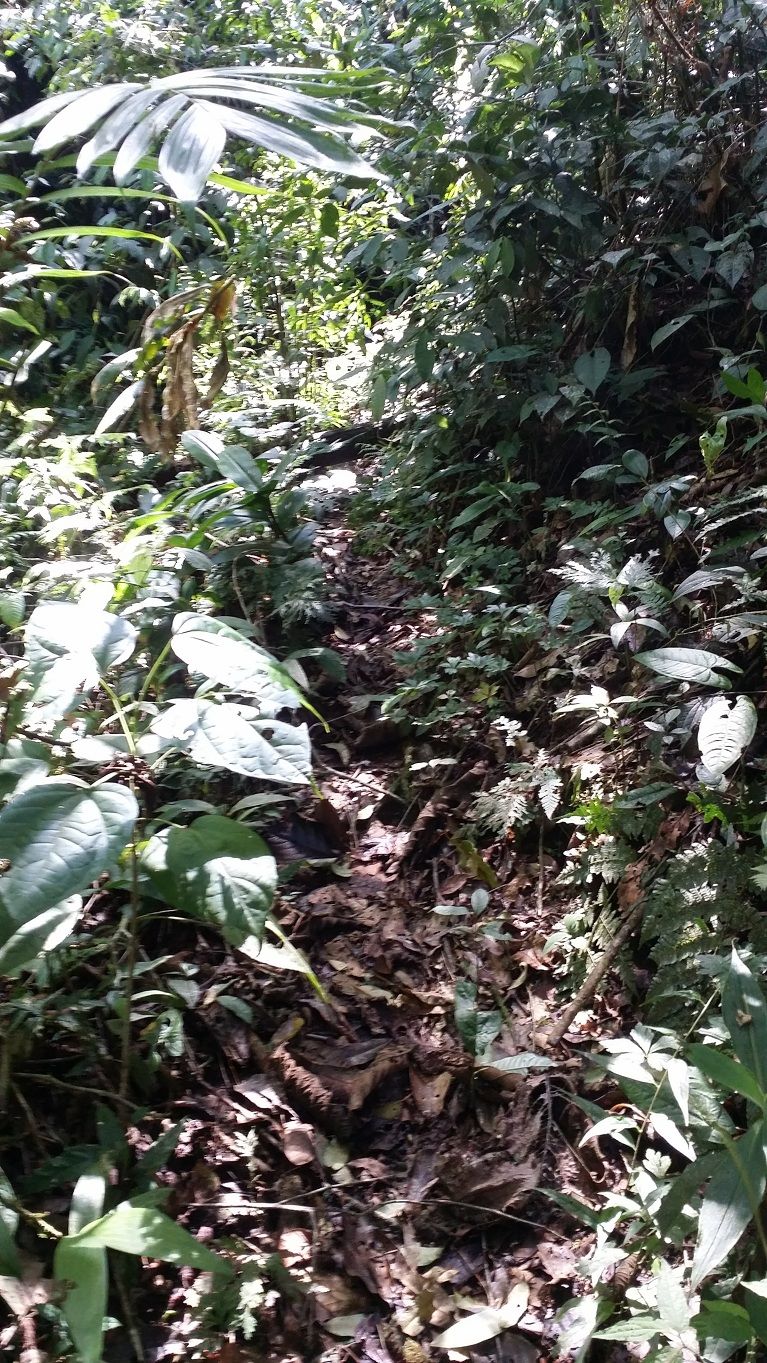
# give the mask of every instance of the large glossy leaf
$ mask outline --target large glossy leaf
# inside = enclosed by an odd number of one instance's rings
[[[149,150],[156,137],[165,130],[188,104],[187,98],[181,94],[176,94],[162,103],[141,119],[126,136],[115,159],[113,171],[116,184],[122,186]]]
[[[294,69],[263,66],[195,71],[141,85],[135,82],[104,86],[37,105],[23,116],[0,125],[0,138],[45,123],[33,147],[39,154],[97,128],[78,156],[77,167],[80,176],[118,147],[114,168],[115,181],[122,185],[150,149],[155,138],[171,127],[158,160],[160,172],[180,199],[191,202],[197,199],[224,149],[227,131],[305,166],[364,179],[379,178],[378,172],[349,145],[344,136],[398,131],[397,121],[346,109],[326,98],[354,94],[371,83],[367,73],[307,71],[298,79]],[[256,115],[231,107],[234,102],[264,111]]]
[[[95,88],[82,95],[58,111],[37,137],[33,149],[36,154],[56,148],[63,143],[77,138],[96,124],[129,95],[142,89],[135,81]],[[0,137],[3,133],[3,125],[0,125]]]
[[[161,149],[158,165],[161,174],[177,197],[183,202],[196,202],[202,192],[210,173],[222,155],[226,140],[225,128],[214,114],[193,103],[175,123]]]
[[[202,99],[198,102],[204,110],[219,120],[226,130],[265,149],[310,168],[367,179],[376,178],[377,172],[340,139],[302,129],[298,130],[286,126],[278,121],[253,115]]]
[[[54,1273],[57,1280],[67,1286],[62,1306],[64,1316],[77,1352],[78,1363],[102,1363],[103,1330],[107,1304],[108,1271],[106,1250],[101,1247],[83,1247],[64,1237],[57,1244],[54,1256]]]
[[[227,1262],[198,1241],[186,1230],[154,1207],[141,1206],[127,1200],[68,1240],[71,1244],[83,1247],[100,1247],[109,1248],[129,1254],[164,1260],[180,1266],[189,1266],[221,1274],[230,1272]]]
[[[762,1092],[767,1092],[767,1006],[757,979],[733,947],[730,965],[722,991],[722,1012],[737,1058],[753,1076]]]
[[[728,690],[732,684],[729,679],[721,675],[721,671],[742,672],[739,667],[721,656],[706,650],[688,648],[668,647],[637,653],[636,660],[666,679],[692,682]]]
[[[74,703],[78,696],[96,686],[100,677],[112,667],[126,661],[134,651],[137,635],[135,627],[128,621],[112,613],[73,602],[50,602],[39,605],[30,616],[25,632],[25,650],[35,703],[51,706],[52,713],[63,714]]]
[[[0,976],[11,976],[34,961],[39,955],[60,945],[70,936],[82,916],[82,897],[75,895],[27,921],[13,931],[12,925],[7,925],[9,934],[6,938],[0,928]]]
[[[48,97],[31,108],[0,123],[0,138],[7,138],[19,133],[27,131],[42,124],[65,107],[80,98],[81,91],[74,91]]]
[[[114,150],[132,130],[148,111],[162,96],[155,87],[144,90],[140,90],[122,102],[102,124],[95,136],[82,147],[77,158],[76,167],[78,176],[84,177],[99,158]]]
[[[261,714],[272,714],[283,708],[297,708],[301,703],[301,694],[295,682],[268,652],[245,638],[231,627],[211,617],[182,613],[175,617],[173,623],[172,649],[193,673],[226,687],[229,691],[258,699]]]
[[[697,737],[703,763],[707,771],[715,778],[721,778],[741,757],[753,738],[757,727],[757,711],[749,697],[739,696],[732,705],[726,697],[718,697],[707,707],[700,721]]]
[[[186,828],[172,827],[154,836],[143,850],[141,864],[156,891],[170,904],[216,927],[237,945],[251,935],[260,941],[276,887],[276,865],[266,845],[257,833],[233,819],[218,815],[203,815]]]
[[[23,792],[0,812],[0,849],[11,864],[0,880],[0,936],[7,940],[10,926],[25,923],[86,888],[111,865],[129,842],[139,810],[132,791],[112,782],[92,788],[73,778],[55,777]]]
[[[57,1245],[54,1257],[54,1272],[57,1279],[69,1285],[63,1303],[63,1312],[81,1363],[100,1363],[102,1356],[103,1325],[106,1313],[108,1272],[106,1250],[102,1247],[87,1247],[73,1243],[72,1238],[102,1216],[107,1181],[102,1173],[86,1173],[78,1179],[73,1194],[69,1218],[68,1234]]]
[[[255,779],[288,784],[308,784],[310,772],[310,744],[306,726],[294,726],[261,717],[259,711],[247,706],[228,703],[219,704],[198,699],[173,702],[151,726],[153,732],[161,737],[174,740],[200,765],[222,768]]]
[[[760,1204],[767,1181],[764,1144],[765,1138],[764,1122],[759,1121],[743,1137],[720,1155],[701,1207],[697,1241],[692,1267],[691,1285],[694,1290],[722,1263],[741,1237]]]

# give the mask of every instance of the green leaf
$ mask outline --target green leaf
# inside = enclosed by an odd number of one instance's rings
[[[15,930],[0,928],[0,975],[7,977],[17,974],[24,967],[31,964],[39,955],[60,945],[71,935],[82,915],[83,908],[81,896],[76,895],[30,919]]]
[[[649,472],[649,462],[646,455],[640,451],[632,449],[625,452],[622,458],[622,464],[627,471],[642,479],[647,479]]]
[[[113,173],[116,184],[122,187],[147,153],[156,137],[168,127],[177,116],[190,102],[183,94],[175,94],[143,117],[126,136],[115,159]]]
[[[759,311],[767,311],[767,283],[755,291],[751,298],[752,305]]]
[[[102,1363],[103,1329],[107,1306],[107,1285],[108,1273],[106,1249],[98,1247],[85,1247],[73,1242],[69,1236],[58,1241],[54,1255],[54,1273],[57,1280],[69,1284],[63,1303],[63,1313],[77,1351],[79,1363]]]
[[[691,1286],[693,1291],[725,1260],[748,1226],[760,1204],[767,1181],[767,1173],[765,1169],[764,1130],[761,1121],[749,1129],[739,1141],[731,1143],[719,1156],[700,1211],[697,1241],[692,1267]]]
[[[128,788],[110,782],[92,788],[72,778],[58,776],[22,792],[0,812],[0,848],[11,864],[0,880],[0,935],[6,937],[9,926],[17,927],[91,885],[117,858],[131,838],[138,811],[136,798]]]
[[[153,886],[168,903],[216,927],[236,946],[249,935],[261,940],[267,914],[273,901],[277,878],[275,862],[259,835],[236,820],[218,815],[203,815],[187,827],[166,829],[153,837],[141,853],[141,864]]]
[[[747,1312],[741,1307],[733,1303],[714,1300],[708,1300],[702,1304],[700,1313],[691,1319],[690,1323],[700,1339],[724,1340],[735,1343],[748,1343],[753,1335]]]
[[[94,433],[97,436],[112,430],[117,426],[121,419],[132,412],[140,398],[144,388],[144,380],[137,380],[121,391],[110,405],[99,421]]]
[[[767,1091],[767,1006],[755,976],[733,948],[729,968],[722,991],[722,1014],[733,1044],[736,1056],[754,1078],[761,1091]]]
[[[361,158],[339,138],[306,130],[297,131],[269,118],[257,116],[199,99],[199,107],[206,114],[218,120],[228,132],[309,168],[343,174],[368,180],[383,178],[372,166]]]
[[[767,1099],[753,1075],[740,1061],[732,1059],[713,1046],[694,1043],[688,1047],[688,1054],[692,1063],[713,1082],[722,1088],[739,1093],[760,1108],[764,1108]]]
[[[20,327],[36,335],[40,334],[37,328],[15,309],[8,307],[0,307],[0,321],[12,326]]]
[[[79,98],[81,92],[76,91],[51,96],[36,104],[26,111],[0,123],[0,138],[10,137],[20,132],[25,132],[43,123],[50,117]]]
[[[21,1268],[15,1238],[19,1217],[9,1204],[15,1200],[14,1190],[3,1169],[0,1167],[0,1274],[16,1277],[20,1276]]]
[[[687,1299],[675,1273],[665,1261],[660,1261],[656,1281],[657,1307],[663,1329],[669,1333],[681,1333],[689,1325],[690,1309]]]
[[[661,1324],[659,1318],[648,1315],[641,1315],[613,1325],[594,1333],[593,1338],[597,1339],[612,1340],[628,1343],[647,1342],[660,1332]]]
[[[154,1207],[135,1205],[135,1201],[125,1201],[73,1237],[68,1237],[70,1244],[85,1248],[103,1247],[129,1254],[159,1259],[181,1266],[193,1267],[228,1275],[231,1271],[227,1262],[193,1237],[184,1229]]]
[[[24,621],[25,607],[25,597],[23,592],[15,590],[0,590],[0,622],[9,629],[16,629]]]
[[[480,1068],[487,1068],[505,1073],[525,1073],[531,1070],[540,1070],[555,1067],[555,1062],[548,1057],[529,1052],[522,1052],[516,1055],[493,1058],[484,1057],[480,1063]]]
[[[273,713],[284,708],[296,708],[301,702],[301,692],[292,677],[268,652],[244,637],[230,626],[211,617],[182,612],[174,618],[171,645],[174,652],[192,672],[226,687],[229,691],[257,698],[263,713]]]
[[[51,150],[87,131],[104,117],[130,94],[142,88],[134,81],[95,88],[79,96],[58,111],[38,136],[33,146],[33,151],[37,156],[42,152]]]
[[[650,342],[650,346],[653,351],[666,340],[673,335],[690,321],[692,320],[692,314],[687,314],[679,317],[662,326],[653,333]]]
[[[311,759],[308,732],[305,725],[298,727],[262,717],[259,711],[248,706],[197,700],[174,701],[151,726],[153,733],[178,742],[193,759],[205,766],[222,768],[255,779],[298,785],[308,785],[311,768]]]
[[[767,1343],[767,1278],[743,1283],[744,1298],[747,1314],[754,1331],[762,1343]]]
[[[687,681],[728,690],[732,683],[726,677],[722,677],[717,669],[740,673],[742,669],[721,656],[706,650],[687,648],[666,647],[635,654],[637,661],[664,677],[673,680]]]
[[[72,1197],[68,1222],[68,1236],[76,1235],[88,1225],[102,1216],[107,1186],[107,1182],[103,1173],[96,1170],[81,1175],[76,1182]]]
[[[194,103],[178,119],[164,142],[159,156],[158,167],[161,174],[182,202],[195,203],[202,192],[209,174],[222,155],[226,140],[226,130],[211,111]]]
[[[64,715],[81,696],[94,688],[102,675],[131,657],[137,640],[137,629],[128,621],[110,612],[71,602],[51,602],[38,605],[28,620],[25,632],[25,647],[28,666],[28,675],[35,703],[49,706],[54,715]]]
[[[444,1349],[457,1350],[472,1348],[490,1340],[517,1324],[526,1310],[529,1297],[529,1286],[525,1283],[518,1283],[511,1291],[504,1305],[498,1308],[486,1307],[463,1318],[435,1337],[432,1342],[435,1347]]]
[[[725,697],[717,697],[707,707],[698,726],[697,741],[706,770],[719,779],[740,759],[752,740],[757,728],[757,711],[749,697],[740,696],[732,703]]]
[[[99,158],[114,150],[132,130],[152,105],[160,99],[160,93],[155,87],[139,91],[123,101],[119,105],[105,120],[94,137],[83,146],[77,158],[76,165],[77,174],[80,178],[84,177]]]
[[[610,353],[604,348],[598,348],[591,352],[587,352],[579,356],[575,362],[573,369],[576,378],[591,394],[596,394],[606,377],[610,367],[611,359]]]

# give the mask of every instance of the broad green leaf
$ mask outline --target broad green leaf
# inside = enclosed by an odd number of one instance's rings
[[[217,119],[228,132],[310,168],[366,179],[383,178],[372,166],[361,158],[340,138],[303,129],[298,131],[272,120],[229,108],[203,99],[199,101],[199,107],[207,114]]]
[[[196,203],[205,185],[209,174],[222,155],[226,140],[225,129],[212,112],[194,103],[178,118],[164,142],[159,156],[158,165],[160,173],[180,200],[187,203]]]
[[[718,1156],[716,1167],[702,1204],[699,1218],[697,1242],[692,1266],[691,1287],[693,1291],[717,1268],[722,1264],[737,1243],[752,1219],[761,1202],[767,1181],[765,1168],[764,1129],[761,1121],[749,1129],[745,1135]]]
[[[767,1278],[743,1283],[744,1301],[749,1320],[756,1334],[762,1343],[767,1343]]]
[[[109,113],[130,94],[142,88],[134,81],[99,87],[82,94],[58,111],[37,137],[32,150],[36,155],[48,151],[80,136]]]
[[[749,697],[740,696],[731,705],[726,697],[718,697],[707,707],[701,719],[697,734],[698,744],[705,767],[714,777],[720,778],[740,759],[753,738],[757,727],[757,711]]]
[[[722,991],[722,1014],[731,1038],[736,1056],[754,1078],[763,1093],[767,1090],[767,1004],[755,976],[733,948],[729,968]]]
[[[108,1269],[106,1250],[100,1247],[85,1247],[73,1242],[69,1236],[58,1241],[54,1255],[54,1273],[57,1280],[68,1285],[63,1304],[63,1313],[77,1352],[79,1363],[101,1363],[102,1357],[104,1319],[106,1314]]]
[[[688,648],[665,647],[658,649],[637,653],[636,660],[658,674],[670,680],[688,681],[723,689],[730,689],[731,683],[729,679],[720,675],[720,670],[739,673],[743,670],[723,657],[707,650]]]
[[[156,137],[168,127],[177,116],[189,104],[185,95],[175,94],[143,117],[126,136],[116,156],[113,169],[114,180],[117,185],[123,185],[149,150]]]
[[[660,1261],[656,1281],[657,1307],[663,1329],[669,1333],[681,1333],[689,1325],[690,1311],[687,1299],[676,1274],[665,1261]]]
[[[99,158],[114,150],[132,130],[152,105],[161,98],[159,90],[151,88],[139,91],[120,103],[118,107],[105,119],[95,136],[83,146],[77,158],[76,169],[79,177],[84,177]]]
[[[138,380],[122,390],[110,405],[99,421],[94,433],[97,436],[114,429],[121,419],[133,411],[143,391],[144,385],[143,380]]]
[[[23,197],[27,197],[27,187],[24,181],[14,176],[8,174],[0,173],[0,190]]]
[[[0,1167],[0,1274],[16,1277],[20,1275],[20,1263],[15,1238],[19,1219],[18,1215],[9,1204],[15,1201],[14,1189],[4,1170]]]
[[[72,934],[82,915],[82,899],[78,894],[23,923],[16,929],[9,927],[7,937],[4,929],[0,927],[0,976],[11,976],[32,963],[38,956],[59,946]]]
[[[517,1283],[510,1293],[504,1305],[498,1308],[486,1307],[463,1318],[435,1337],[432,1342],[435,1347],[443,1349],[469,1349],[490,1340],[517,1324],[526,1311],[529,1297],[529,1286],[525,1283]]]
[[[168,903],[216,927],[236,945],[250,935],[261,940],[266,916],[272,904],[277,879],[275,862],[260,836],[236,820],[218,815],[204,815],[185,828],[174,827],[164,830],[152,838],[142,852],[141,863],[153,886]]]
[[[23,623],[25,611],[25,597],[23,592],[15,590],[0,590],[0,622],[9,629],[15,629]]]
[[[21,132],[25,132],[44,123],[47,119],[78,99],[81,94],[80,90],[51,96],[36,104],[26,111],[0,123],[0,138],[6,138]]]
[[[609,370],[611,362],[610,352],[603,348],[599,348],[593,351],[582,354],[576,359],[573,369],[576,378],[590,393],[595,394],[603,383]]]
[[[129,1254],[159,1259],[181,1266],[192,1267],[228,1275],[231,1271],[227,1262],[198,1241],[186,1230],[154,1207],[135,1205],[135,1201],[126,1201],[69,1239],[69,1244],[90,1248],[100,1247],[109,1248]]]
[[[0,931],[4,937],[9,927],[25,923],[91,885],[117,858],[131,838],[138,811],[135,795],[127,788],[110,782],[94,788],[68,777],[56,777],[22,792],[0,812],[0,849],[11,864],[0,880]]]
[[[627,1343],[647,1342],[660,1332],[661,1324],[659,1318],[648,1315],[639,1315],[594,1332],[593,1339],[611,1340]]]
[[[666,340],[668,339],[689,322],[692,320],[692,314],[687,314],[679,317],[662,326],[653,333],[650,342],[650,346],[653,351]]]
[[[97,685],[100,677],[129,658],[134,651],[137,635],[136,628],[128,621],[112,613],[74,602],[44,602],[32,612],[25,630],[25,647],[28,664],[28,678],[32,686],[34,703],[50,706],[52,713],[62,715],[85,693]]]
[[[73,1191],[68,1221],[68,1235],[73,1236],[103,1215],[107,1184],[106,1176],[100,1171],[91,1171],[80,1176]]]
[[[740,1344],[749,1342],[752,1336],[751,1324],[747,1312],[741,1307],[731,1302],[708,1300],[702,1305],[700,1313],[691,1319],[690,1324],[701,1340],[723,1340]]]
[[[0,307],[0,323],[24,329],[36,335],[40,334],[37,328],[15,309],[8,307]]]
[[[760,1088],[759,1084],[749,1069],[739,1061],[731,1058],[713,1046],[694,1043],[688,1047],[687,1052],[692,1063],[719,1087],[739,1093],[760,1108],[764,1108],[767,1098]]]
[[[268,652],[245,638],[231,627],[209,616],[200,616],[193,613],[182,613],[175,617],[173,623],[172,649],[192,672],[226,687],[229,691],[256,698],[263,713],[270,714],[284,708],[297,708],[301,702],[301,692],[291,677]]]
[[[205,766],[223,768],[255,779],[298,785],[308,785],[311,768],[310,742],[306,726],[292,726],[275,720],[262,718],[259,711],[247,706],[198,700],[174,701],[151,726],[153,733],[179,742],[194,760]]]
[[[767,311],[767,285],[763,285],[755,291],[751,298],[752,305],[759,311]],[[1,133],[3,128],[0,128]]]
[[[689,1068],[685,1061],[679,1058],[671,1058],[668,1063],[666,1069],[666,1075],[672,1092],[682,1115],[685,1126],[689,1124],[689,1101],[690,1079]]]

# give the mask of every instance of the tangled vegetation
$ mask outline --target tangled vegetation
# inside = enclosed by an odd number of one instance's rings
[[[0,1103],[0,1358],[24,1362],[187,1359],[412,1363],[454,1357],[714,1363],[767,1358],[767,785],[764,728],[767,545],[767,32],[758,0],[632,0],[583,6],[522,0],[285,0],[281,6],[165,0],[30,0],[4,6],[0,105]]]

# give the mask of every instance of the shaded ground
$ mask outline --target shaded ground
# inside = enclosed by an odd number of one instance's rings
[[[184,1051],[169,1064],[170,1102],[138,1120],[128,1137],[139,1156],[177,1121],[184,1126],[168,1136],[169,1211],[200,1237],[251,1255],[252,1284],[212,1294],[204,1276],[158,1264],[138,1285],[133,1266],[120,1277],[121,1314],[132,1328],[110,1333],[106,1358],[257,1360],[353,1359],[363,1363],[413,1363],[447,1354],[432,1342],[460,1321],[514,1322],[474,1352],[519,1363],[554,1357],[551,1328],[555,1310],[578,1291],[576,1263],[589,1243],[539,1190],[547,1186],[590,1203],[605,1172],[605,1159],[591,1145],[578,1149],[584,1119],[571,1100],[581,1060],[564,1058],[545,1070],[477,1068],[490,1009],[501,1016],[496,1055],[512,1057],[539,1050],[540,1034],[561,1003],[540,949],[561,911],[548,890],[550,866],[541,861],[537,841],[497,844],[485,859],[460,835],[466,804],[499,762],[490,751],[439,752],[381,717],[379,701],[395,684],[394,654],[430,625],[412,608],[388,561],[360,558],[341,510],[325,523],[318,548],[327,570],[333,609],[327,642],[344,660],[348,681],[320,698],[331,730],[315,729],[316,772],[323,800],[280,818],[269,836],[285,876],[279,920],[317,977],[263,971],[187,921],[160,924],[151,952],[197,962],[198,1005],[189,1013]],[[6,1144],[29,1169],[51,1159],[64,1130],[81,1139],[85,1091],[69,1079],[74,1053],[39,1061],[9,1096],[14,1128]],[[46,1191],[47,1214],[64,1213],[69,1199]],[[19,1338],[10,1325],[0,1340],[12,1358]],[[619,1011],[622,1000],[614,991],[606,1011]],[[30,1143],[32,1157],[18,1153],[19,1138]]]

